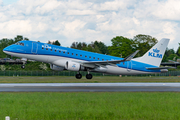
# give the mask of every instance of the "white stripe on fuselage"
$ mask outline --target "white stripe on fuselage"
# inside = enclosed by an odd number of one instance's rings
[[[65,67],[65,63],[68,61],[71,61],[84,62],[84,60],[82,60],[70,58],[59,56],[44,55],[40,55],[26,54],[18,53],[3,51],[6,53],[13,56],[24,58],[26,58],[42,62],[50,63],[58,66]],[[130,69],[119,67],[107,65],[106,67],[106,71],[101,73],[105,73],[109,74],[122,75],[126,75],[141,74],[145,74],[149,73],[149,74],[153,72],[146,72]],[[98,72],[97,70],[96,72]]]

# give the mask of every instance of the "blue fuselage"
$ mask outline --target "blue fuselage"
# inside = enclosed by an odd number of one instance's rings
[[[76,61],[76,60],[85,61],[105,61],[122,60],[123,58],[116,57],[107,55],[90,52],[64,47],[53,45],[45,43],[30,41],[21,41],[17,44],[14,44],[7,47],[2,50],[8,54],[15,56],[20,57],[31,59],[33,59],[37,61],[45,62],[53,64],[57,64],[53,61],[57,61],[57,59],[62,59],[67,60],[65,59]],[[143,63],[134,60],[128,61],[127,61],[123,63],[117,64],[116,63],[117,67],[124,69],[127,73],[129,72],[136,71],[141,74],[142,72],[147,73],[161,72],[159,71],[161,70],[148,70],[145,68],[150,67],[158,67],[156,66],[155,66]],[[121,74],[120,70],[119,72],[108,72],[106,73],[115,74]],[[64,67],[63,64],[58,64],[59,66]],[[111,68],[110,66],[109,69]]]

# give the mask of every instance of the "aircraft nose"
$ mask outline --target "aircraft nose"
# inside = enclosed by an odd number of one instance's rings
[[[4,54],[5,53],[9,52],[7,51],[12,51],[12,47],[10,46],[6,47],[3,49]]]
[[[2,52],[7,53],[8,49],[8,47],[7,47],[2,50],[4,51]]]

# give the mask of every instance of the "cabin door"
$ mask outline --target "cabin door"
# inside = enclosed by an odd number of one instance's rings
[[[32,51],[31,52],[35,54],[37,53],[38,47],[38,43],[34,42],[32,42]]]

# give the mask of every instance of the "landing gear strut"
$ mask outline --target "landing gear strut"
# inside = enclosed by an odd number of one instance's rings
[[[76,77],[77,79],[81,79],[82,77],[83,76],[79,73],[75,75],[77,76]]]
[[[86,78],[88,79],[92,79],[93,75],[92,77],[92,74],[86,74]]]
[[[23,61],[23,65],[21,65],[21,68],[24,69],[25,67],[25,61]]]

